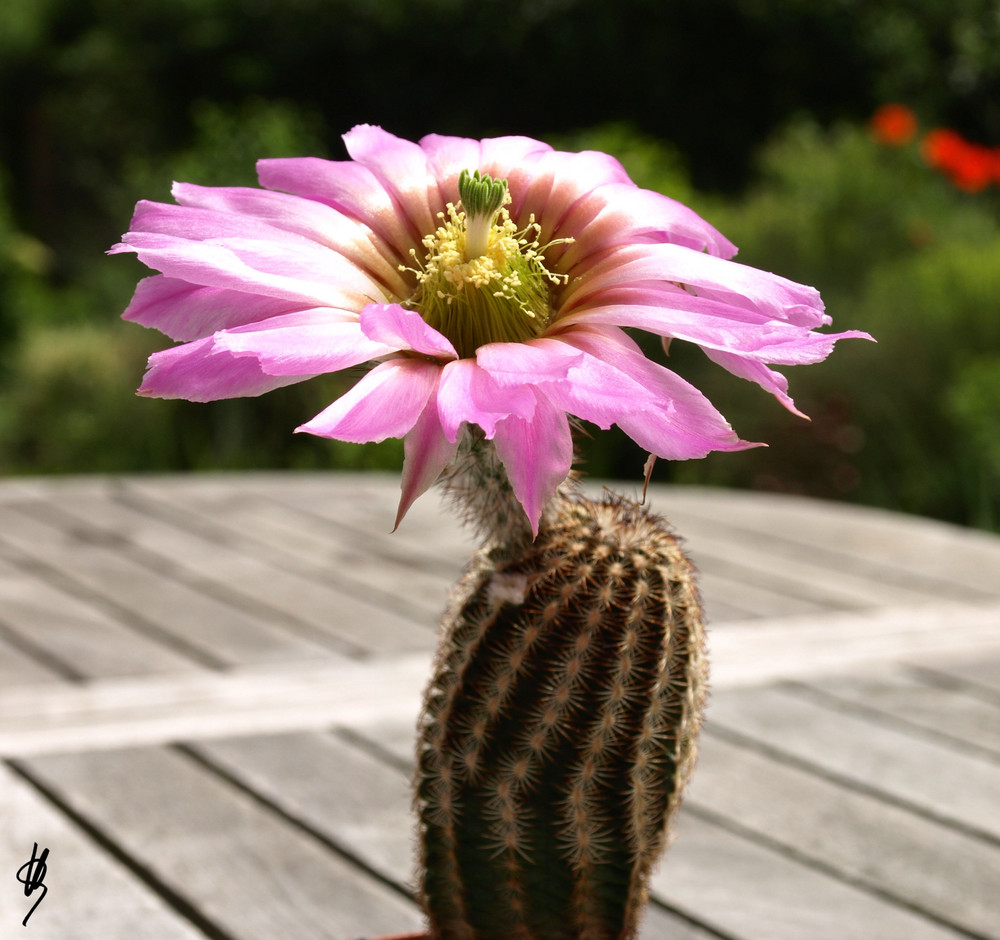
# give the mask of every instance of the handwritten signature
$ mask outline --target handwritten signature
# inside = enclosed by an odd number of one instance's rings
[[[43,883],[47,870],[46,860],[49,854],[49,849],[45,848],[39,857],[37,841],[33,849],[31,859],[19,868],[16,876],[18,881],[24,884],[24,893],[26,897],[30,897],[32,892],[40,888],[42,893],[34,903],[22,922],[23,927],[27,925],[27,921],[45,896],[48,889]]]

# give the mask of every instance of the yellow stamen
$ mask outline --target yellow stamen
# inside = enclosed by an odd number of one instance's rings
[[[505,182],[465,173],[460,191],[477,206],[474,214],[449,202],[445,212],[439,213],[440,226],[421,241],[426,253],[422,262],[412,250],[416,267],[404,269],[414,274],[419,285],[408,302],[432,326],[452,341],[460,357],[473,357],[479,346],[494,342],[520,342],[541,335],[550,323],[550,287],[565,283],[566,276],[550,272],[545,265],[544,250],[537,239],[541,229],[531,216],[526,227],[519,231],[505,207],[512,201]],[[570,241],[564,238],[550,244]]]

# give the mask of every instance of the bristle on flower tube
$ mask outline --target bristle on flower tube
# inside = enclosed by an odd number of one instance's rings
[[[707,670],[701,609],[691,566],[666,524],[643,508],[611,494],[598,502],[562,492],[549,506],[539,536],[515,553],[486,549],[477,554],[454,591],[421,719],[415,803],[420,816],[422,899],[434,940],[623,940],[635,936],[651,867],[663,849],[695,757],[695,742],[704,702]]]

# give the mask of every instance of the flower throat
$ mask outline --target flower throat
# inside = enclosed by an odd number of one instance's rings
[[[473,358],[478,347],[493,342],[521,342],[541,335],[548,325],[550,312],[549,288],[565,282],[565,276],[553,274],[546,268],[543,253],[548,246],[538,245],[539,227],[532,214],[525,229],[519,231],[505,208],[512,201],[506,181],[463,169],[459,181],[460,208],[451,203],[438,216],[442,223],[435,232],[421,239],[427,254],[421,264],[414,249],[410,251],[419,267],[405,269],[415,273],[419,285],[406,305],[417,310],[426,322],[450,340],[461,358]],[[565,238],[549,244],[571,241]]]

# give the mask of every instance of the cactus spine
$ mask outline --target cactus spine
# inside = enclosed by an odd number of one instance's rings
[[[650,869],[664,846],[693,763],[705,692],[706,667],[701,610],[690,563],[661,519],[615,495],[594,503],[564,487],[548,505],[534,541],[489,445],[479,441],[447,475],[444,484],[493,539],[474,556],[445,613],[442,640],[421,715],[415,800],[420,819],[423,902],[433,940],[624,940],[635,935]]]

